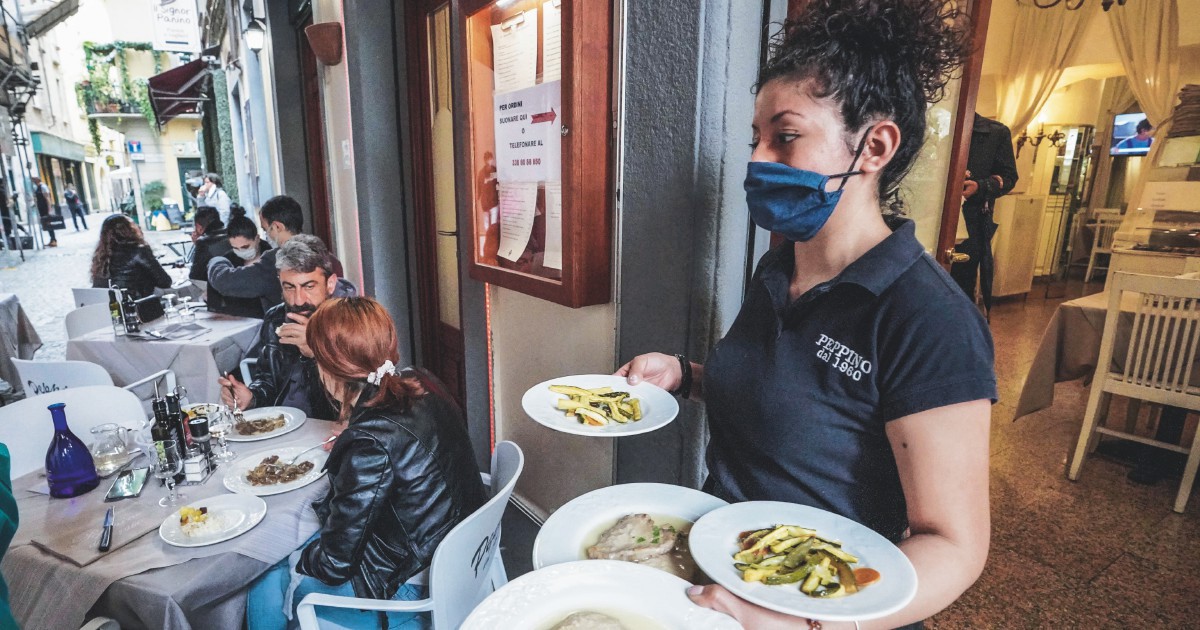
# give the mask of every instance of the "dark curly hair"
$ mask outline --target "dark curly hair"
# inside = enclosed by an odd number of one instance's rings
[[[98,243],[94,253],[90,272],[93,283],[99,278],[110,278],[110,261],[114,250],[119,249],[140,247],[146,245],[133,221],[128,217],[122,214],[115,214],[105,219],[102,225]]]
[[[883,119],[894,120],[902,135],[895,155],[880,173],[878,197],[891,214],[902,214],[899,185],[912,166],[925,139],[927,106],[942,100],[947,83],[956,76],[971,48],[966,15],[955,0],[813,0],[797,19],[786,22],[770,43],[768,59],[760,71],[756,92],[774,79],[811,80],[813,97],[831,99],[840,106],[848,150],[853,152],[863,125]]]

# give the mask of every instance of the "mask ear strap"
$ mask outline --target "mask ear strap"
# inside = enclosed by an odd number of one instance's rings
[[[865,132],[860,140],[851,164],[851,170],[846,172],[829,176],[831,178],[841,178],[842,182],[838,189],[839,192],[844,188],[850,176],[862,174],[863,170],[853,170],[864,149],[868,137],[874,127],[873,126]]]

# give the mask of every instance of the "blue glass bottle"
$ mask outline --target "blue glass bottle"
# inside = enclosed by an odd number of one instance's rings
[[[80,439],[72,433],[67,424],[64,409],[65,403],[57,403],[49,406],[55,428],[55,432],[46,455],[45,465],[51,497],[66,498],[80,495],[97,487],[100,480],[91,454]]]

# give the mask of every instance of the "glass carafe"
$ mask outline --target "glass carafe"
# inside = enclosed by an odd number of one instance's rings
[[[100,481],[92,456],[83,443],[70,429],[67,424],[64,409],[65,403],[57,403],[49,406],[55,429],[45,460],[46,473],[51,496],[59,498],[70,498],[87,492],[98,486]]]
[[[94,461],[97,472],[101,477],[106,477],[114,473],[128,462],[128,448],[126,438],[127,428],[113,423],[107,423],[92,428],[91,432],[94,437],[89,449]]]

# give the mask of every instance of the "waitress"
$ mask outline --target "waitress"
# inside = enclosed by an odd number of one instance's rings
[[[753,222],[788,239],[761,259],[736,320],[703,364],[659,353],[638,356],[618,371],[633,384],[645,380],[683,396],[706,401],[712,438],[707,449],[707,491],[728,501],[775,500],[815,506],[863,523],[897,544],[917,569],[919,592],[909,606],[886,618],[852,624],[823,623],[786,616],[746,603],[719,586],[693,587],[689,594],[696,602],[732,615],[748,628],[893,628],[917,623],[947,607],[979,578],[989,546],[988,449],[990,405],[997,398],[990,331],[976,308],[915,239],[913,222],[901,219],[900,184],[918,156],[925,138],[927,105],[942,98],[944,86],[970,48],[955,14],[928,0],[812,0],[799,20],[786,25],[760,75],[752,130],[753,150],[745,185]]]

